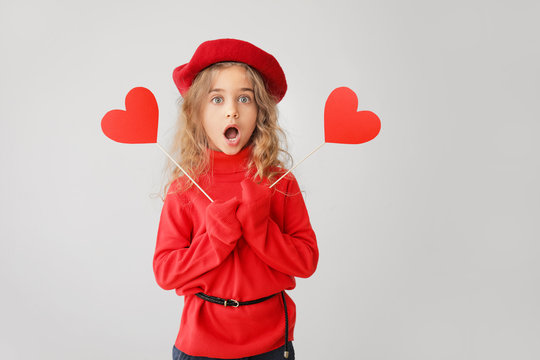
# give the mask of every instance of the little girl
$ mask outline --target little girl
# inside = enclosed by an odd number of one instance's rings
[[[198,47],[189,63],[174,69],[173,78],[183,98],[180,118],[181,128],[176,134],[175,149],[181,165],[211,198],[212,203],[187,177],[173,170],[161,215],[153,264],[157,284],[166,290],[175,289],[178,295],[185,296],[180,328],[173,350],[173,359],[295,359],[292,344],[296,314],[294,301],[283,291],[295,288],[295,277],[308,277],[314,273],[319,258],[316,240],[297,181],[289,174],[272,188],[268,186],[284,173],[283,164],[278,158],[283,151],[279,142],[282,131],[278,124],[276,104],[284,97],[287,86],[283,71],[274,57],[248,42],[232,39],[206,41]]]

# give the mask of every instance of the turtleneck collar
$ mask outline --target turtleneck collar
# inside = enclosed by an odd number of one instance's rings
[[[233,173],[246,171],[249,160],[251,154],[252,146],[247,146],[236,154],[232,155],[228,155],[222,152],[213,150],[208,150],[210,158],[210,168],[213,173]]]

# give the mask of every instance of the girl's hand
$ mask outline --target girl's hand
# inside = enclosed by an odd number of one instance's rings
[[[235,197],[224,202],[217,200],[206,207],[206,226],[208,235],[212,238],[218,239],[224,243],[231,245],[236,243],[237,240],[241,237],[242,233],[241,225],[236,216],[236,214],[240,201]]]
[[[267,184],[264,183],[258,184],[249,179],[241,181],[242,193],[242,205],[250,205],[262,202],[263,203],[268,201],[269,202],[272,195],[273,190],[269,188]]]

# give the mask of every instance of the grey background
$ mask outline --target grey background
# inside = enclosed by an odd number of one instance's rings
[[[172,68],[188,60],[199,43],[208,39],[235,37],[250,41],[275,55],[285,70],[290,88],[280,107],[281,120],[288,133],[291,153],[298,161],[323,141],[323,105],[330,91],[339,86],[349,86],[359,95],[359,108],[375,111],[382,119],[382,133],[370,143],[359,145],[327,144],[296,170],[318,239],[321,255],[317,273],[290,293],[299,306],[295,340],[299,359],[540,359],[539,218],[540,213],[539,124],[540,3],[533,1],[274,1],[270,2],[176,1],[31,1],[0,1],[0,73],[1,238],[0,357],[4,359],[168,359],[178,329],[182,298],[155,285],[151,264],[162,201],[150,195],[159,191],[165,158],[155,145],[127,145],[114,143],[101,134],[100,119],[109,110],[123,107],[125,93],[137,85],[152,89],[160,107],[159,142],[166,145],[171,138],[178,94],[171,79]]]

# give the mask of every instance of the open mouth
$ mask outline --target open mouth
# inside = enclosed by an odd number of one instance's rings
[[[224,135],[228,142],[233,143],[239,138],[239,131],[237,127],[233,126],[228,126],[230,127],[227,127],[224,133]]]

